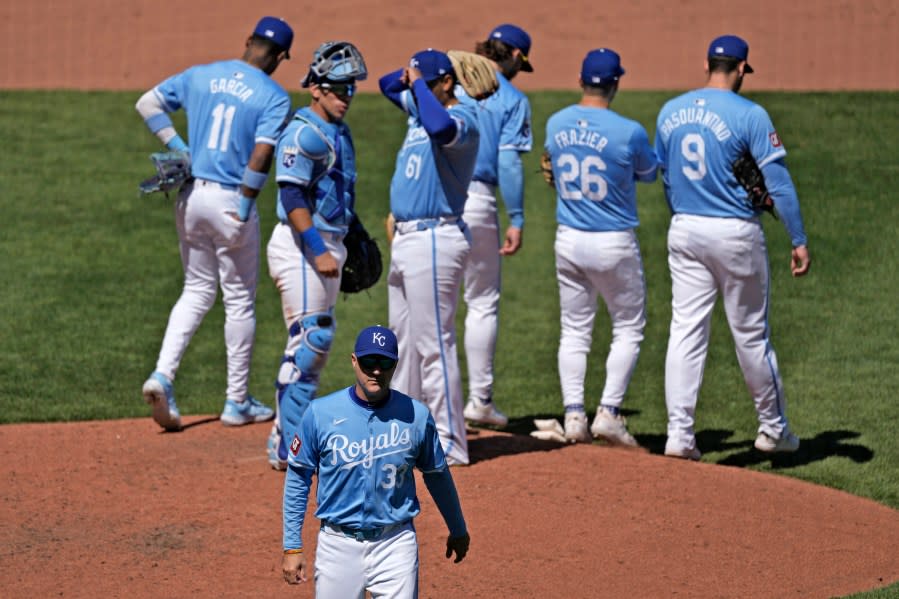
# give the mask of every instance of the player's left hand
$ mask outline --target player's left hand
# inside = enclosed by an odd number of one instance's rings
[[[803,276],[808,273],[810,266],[810,256],[806,246],[799,246],[792,249],[791,260],[791,270],[792,276],[797,277]]]
[[[500,254],[504,256],[509,256],[515,254],[520,248],[522,244],[522,229],[511,226],[506,229],[504,242],[499,251]]]
[[[446,546],[446,558],[451,558],[455,551],[456,557],[453,563],[459,563],[464,559],[468,551],[470,543],[470,537],[467,533],[459,537],[448,536]]]
[[[307,581],[306,572],[305,554],[299,554],[284,554],[282,560],[282,573],[285,580],[288,584],[301,584]]]

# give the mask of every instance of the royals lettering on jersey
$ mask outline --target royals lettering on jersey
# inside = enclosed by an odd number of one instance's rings
[[[573,105],[556,113],[547,121],[545,149],[551,154],[557,190],[557,219],[559,223],[577,229],[591,231],[613,231],[629,229],[638,226],[635,180],[639,179],[652,180],[657,166],[657,159],[649,143],[647,134],[643,126],[610,110]]]
[[[288,455],[291,465],[318,471],[317,506],[315,517],[340,525],[368,529],[408,521],[421,511],[415,490],[414,467],[426,473],[446,469],[445,459],[433,419],[425,405],[393,389],[388,400],[374,407],[355,395],[354,386],[312,401],[303,417],[300,435],[302,442],[298,455]]]
[[[290,108],[290,100],[285,90],[261,70],[241,60],[228,60],[209,64],[194,66],[163,81],[153,91],[169,113],[183,107],[187,115],[188,139],[191,156],[192,176],[235,187],[240,185],[255,144],[275,145],[284,127]]]
[[[448,108],[451,117],[456,121],[458,129],[456,137],[449,144],[441,145],[431,140],[421,123],[411,92],[407,90],[402,95],[404,109],[409,113],[408,128],[403,144],[397,155],[395,171],[391,182],[390,197],[391,211],[398,221],[434,218],[445,216],[461,216],[476,161],[480,138],[475,107],[459,103]]]
[[[760,167],[785,156],[786,152],[766,111],[759,105],[731,91],[711,88],[690,91],[664,104],[658,116],[655,149],[662,163],[667,199],[673,212],[725,218],[750,218],[757,216],[746,200],[746,193],[733,175],[732,164],[747,148]]]

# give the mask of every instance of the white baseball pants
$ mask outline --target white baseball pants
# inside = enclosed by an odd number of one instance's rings
[[[388,279],[389,325],[397,336],[399,345],[399,361],[393,380],[393,388],[420,400],[429,407],[445,452],[450,463],[469,464],[463,405],[463,395],[456,343],[455,319],[463,273],[470,250],[470,241],[457,223],[448,221],[436,226],[417,230],[415,221],[398,223],[391,249],[391,262]]]
[[[300,235],[289,225],[280,223],[275,226],[267,248],[267,257],[269,273],[280,293],[282,304],[282,312],[286,329],[289,330],[293,323],[312,313],[333,312],[340,291],[340,278],[327,278],[320,275],[314,268],[314,256],[308,249],[305,255],[302,250],[303,246]],[[326,232],[319,232],[328,251],[332,254],[341,269],[346,259],[346,248],[342,241],[342,236]],[[289,340],[284,353],[293,355],[302,337],[297,336]]]
[[[557,229],[555,244],[557,278],[560,292],[561,334],[558,355],[558,366],[564,407],[584,405],[584,384],[595,319],[598,307],[597,298],[602,297],[611,320],[612,338],[606,362],[606,378],[601,401],[604,405],[620,407],[636,365],[645,326],[645,281],[639,245],[634,231],[589,232],[560,225]]]
[[[758,219],[716,218],[678,214],[673,216],[668,233],[669,266],[672,278],[672,318],[665,370],[665,391],[669,420],[668,429],[669,445],[688,449],[695,448],[694,416],[709,342],[711,316],[718,294],[722,294],[725,313],[734,339],[738,361],[757,411],[760,431],[778,439],[787,425],[783,388],[767,320],[769,283],[769,270],[764,233]]]
[[[494,363],[498,329],[498,319],[501,285],[501,266],[499,226],[497,211],[497,202],[490,186],[473,181],[468,193],[463,218],[471,234],[471,251],[464,274],[464,298],[467,308],[465,321],[464,342],[468,373],[469,397],[483,400],[492,398]]]
[[[196,179],[193,183],[183,186],[174,207],[184,278],[183,292],[171,312],[157,363],[156,370],[173,380],[188,344],[208,311],[214,305],[218,285],[222,290],[225,316],[224,331],[227,355],[227,399],[242,401],[246,398],[255,331],[255,299],[258,275],[260,239],[258,215],[254,206],[246,223],[239,222],[230,213],[236,214],[239,207],[239,194],[237,190],[226,189],[216,183]]]
[[[419,564],[417,539],[413,524],[408,524],[376,540],[358,540],[323,526],[318,536],[314,570],[315,594],[316,599],[364,599],[368,590],[372,598],[413,599],[418,597],[418,578]]]

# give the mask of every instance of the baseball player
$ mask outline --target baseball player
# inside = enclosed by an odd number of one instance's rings
[[[745,75],[754,71],[748,63],[748,43],[737,36],[725,35],[714,39],[707,50],[707,85],[666,102],[658,116],[655,146],[661,162],[666,197],[673,214],[668,233],[668,250],[672,284],[672,317],[665,372],[665,391],[669,421],[665,455],[697,460],[701,455],[695,441],[694,416],[709,340],[711,314],[719,292],[735,343],[738,360],[757,411],[759,424],[755,447],[764,452],[793,452],[799,447],[799,439],[791,431],[786,417],[784,390],[768,326],[769,269],[765,239],[758,212],[746,202],[746,191],[737,183],[731,165],[747,149],[760,167],[776,208],[792,240],[791,270],[794,277],[807,274],[811,261],[796,192],[784,161],[786,152],[768,114],[761,106],[738,95]]]
[[[623,447],[637,447],[637,442],[628,432],[620,408],[638,357],[645,324],[645,277],[635,229],[638,225],[635,181],[654,182],[658,164],[643,126],[610,110],[624,72],[617,52],[604,48],[590,51],[582,62],[580,84],[583,93],[580,102],[554,113],[547,122],[545,149],[551,162],[557,198],[556,267],[560,295],[561,325],[558,364],[565,415],[564,424],[565,438],[572,442],[592,442],[593,436]],[[599,296],[604,301],[612,323],[612,340],[606,363],[606,380],[599,406],[589,430],[584,403],[584,384]]]
[[[409,115],[407,133],[398,155],[390,192],[390,208],[396,220],[388,279],[389,322],[400,339],[400,363],[395,378],[397,390],[421,398],[431,410],[449,463],[455,465],[469,462],[463,407],[461,379],[456,348],[455,318],[461,281],[470,250],[469,235],[462,214],[477,155],[479,136],[475,107],[459,103],[454,94],[456,77],[449,57],[444,52],[428,49],[415,54],[407,67],[385,75],[379,82],[382,93]]]
[[[163,81],[139,99],[136,108],[148,127],[170,150],[190,152],[192,181],[182,187],[174,207],[185,280],[182,294],[172,310],[156,366],[142,388],[144,399],[152,405],[153,419],[166,430],[180,430],[181,421],[172,386],[180,362],[192,336],[215,301],[218,285],[222,289],[225,313],[225,334],[228,380],[225,405],[220,418],[225,425],[240,425],[272,419],[274,411],[248,395],[248,379],[255,332],[255,302],[259,257],[259,225],[254,201],[266,181],[275,145],[290,111],[290,102],[287,92],[269,77],[283,60],[288,58],[294,32],[284,20],[268,16],[261,19],[246,42],[243,58],[194,66]],[[189,147],[175,130],[168,114],[181,108],[187,113]]]
[[[531,110],[527,97],[509,82],[521,71],[532,72],[533,67],[528,58],[531,45],[530,36],[522,29],[512,24],[502,24],[492,30],[487,39],[476,44],[476,53],[492,60],[499,86],[498,91],[479,103],[461,92],[459,98],[461,102],[478,106],[477,111],[480,141],[473,178],[468,190],[463,217],[471,232],[472,248],[464,276],[464,299],[467,306],[464,340],[468,371],[469,397],[463,413],[465,418],[474,423],[505,426],[509,420],[493,403],[493,369],[498,328],[498,316],[501,282],[501,257],[514,255],[521,248],[524,219],[522,154],[532,150]],[[500,244],[496,189],[500,189],[510,223]]]
[[[301,535],[313,472],[318,476],[315,516],[320,520],[315,567],[315,596],[320,599],[363,598],[368,590],[372,597],[412,598],[418,596],[418,547],[413,521],[420,511],[413,468],[418,468],[450,532],[446,543],[446,558],[456,555],[456,564],[466,556],[470,541],[456,490],[431,414],[424,404],[390,387],[397,366],[398,342],[392,330],[381,326],[371,326],[359,332],[351,358],[356,384],[312,402],[303,417],[301,433],[292,437],[283,500],[283,576],[289,584],[303,583],[308,578]]]
[[[349,127],[343,121],[356,91],[356,82],[367,78],[367,70],[362,56],[352,43],[334,40],[320,45],[301,84],[311,92],[310,106],[297,110],[278,141],[276,156],[276,179],[279,185],[277,204],[278,219],[267,248],[269,271],[281,295],[283,316],[288,336],[276,383],[277,415],[267,445],[268,459],[274,469],[286,469],[287,450],[285,442],[298,427],[308,403],[314,398],[335,332],[334,308],[339,293],[341,270],[347,254],[343,239],[351,225],[359,223],[354,214],[356,170],[354,146]]]

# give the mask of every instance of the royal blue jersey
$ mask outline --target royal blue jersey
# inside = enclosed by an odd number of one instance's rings
[[[786,152],[766,111],[759,105],[731,91],[713,88],[704,88],[688,92],[667,102],[658,114],[655,147],[662,164],[663,178],[667,199],[673,212],[715,217],[750,218],[756,215],[747,200],[747,193],[736,180],[731,165],[747,149],[760,167],[785,157]]]
[[[276,180],[280,183],[291,183],[305,188],[316,228],[326,231],[345,233],[354,211],[356,172],[356,162],[353,142],[349,127],[342,122],[332,123],[325,120],[307,106],[297,111],[280,138],[276,151]],[[277,205],[277,213],[280,220],[286,223],[287,215],[281,201],[281,191],[279,190]]]
[[[167,113],[183,108],[187,114],[188,140],[191,157],[191,169],[193,176],[231,186],[239,186],[255,145],[261,143],[275,146],[290,112],[290,100],[285,90],[261,70],[241,60],[235,59],[192,67],[167,79],[153,89]]]
[[[481,108],[477,111],[480,140],[473,180],[479,181],[492,185],[498,185],[498,151],[511,150],[519,152],[530,152],[533,145],[533,136],[531,126],[531,111],[529,102],[525,94],[518,90],[498,71],[496,77],[499,83],[498,89],[486,99],[477,101],[466,95],[461,87],[457,87],[457,94],[460,102]]]
[[[299,447],[291,447],[288,460],[291,465],[317,472],[318,480],[316,518],[335,524],[355,528],[370,529],[411,520],[421,511],[416,492],[413,467],[426,473],[444,470],[447,466],[434,421],[426,405],[393,389],[385,401],[373,406],[357,396],[352,386],[311,402],[302,419]]]
[[[610,110],[576,105],[572,105],[552,115],[547,122],[545,148],[551,155],[557,195],[557,219],[559,223],[577,229],[591,231],[614,231],[632,228],[639,224],[636,201],[636,180],[649,181],[654,180],[658,162],[643,126]]]
[[[402,108],[409,114],[407,134],[397,155],[396,166],[390,189],[390,209],[397,221],[401,221],[462,215],[469,185],[475,166],[480,138],[475,107],[460,103],[447,108],[451,118],[456,122],[457,130],[456,136],[449,143],[442,145],[431,139],[419,119],[417,106],[411,91],[406,90],[401,93]]]

